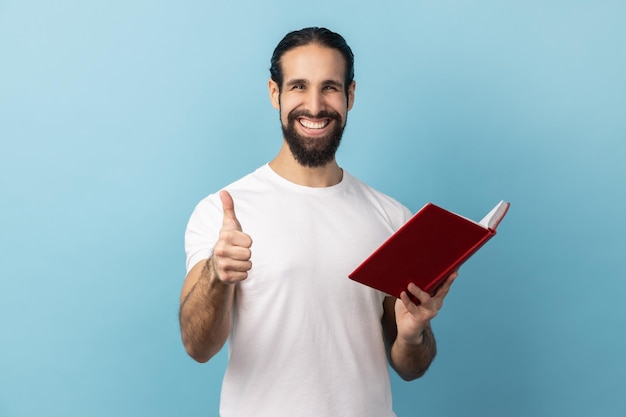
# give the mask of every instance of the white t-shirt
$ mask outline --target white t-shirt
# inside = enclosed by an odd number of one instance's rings
[[[247,280],[237,284],[231,334],[229,338],[229,361],[222,387],[220,414],[224,417],[276,417],[280,416],[307,417],[339,416],[344,417],[393,417],[389,377],[381,324],[384,294],[350,280],[347,275],[379,245],[411,217],[410,211],[391,198],[371,188],[345,172],[340,184],[325,188],[313,188],[296,185],[277,175],[267,164],[254,172],[225,188],[233,197],[236,214],[243,230],[252,237],[252,267]],[[200,202],[191,216],[185,236],[188,271],[198,262],[209,257],[218,237],[223,215],[219,194],[212,194]]]

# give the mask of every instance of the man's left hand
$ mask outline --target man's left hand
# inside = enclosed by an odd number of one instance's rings
[[[416,285],[412,283],[408,285],[408,291],[421,302],[417,305],[411,300],[408,294],[404,291],[400,294],[400,298],[396,300],[395,307],[395,311],[397,330],[397,338],[408,344],[412,344],[417,345],[422,343],[424,331],[429,327],[430,321],[437,315],[439,310],[442,308],[444,299],[448,293],[453,282],[456,278],[458,274],[455,270],[446,280],[432,298],[428,293],[423,291]]]

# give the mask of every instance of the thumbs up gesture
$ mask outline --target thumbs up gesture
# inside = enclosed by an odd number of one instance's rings
[[[217,279],[227,284],[232,284],[246,279],[252,266],[250,259],[251,253],[252,240],[250,236],[243,232],[241,225],[236,217],[233,199],[227,191],[221,190],[220,197],[223,208],[223,222],[219,237],[214,249],[211,261],[213,264],[213,270]]]

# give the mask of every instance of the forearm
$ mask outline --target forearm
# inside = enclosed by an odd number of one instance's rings
[[[408,381],[416,379],[420,377],[426,372],[433,360],[436,354],[436,341],[429,325],[424,331],[422,339],[419,344],[410,344],[405,342],[400,338],[396,338],[391,347],[390,354],[390,361],[391,365],[401,378]]]
[[[191,289],[181,301],[179,316],[182,340],[188,354],[198,362],[206,362],[222,348],[228,337],[231,325],[231,314],[234,291],[234,285],[225,284],[215,277],[210,258],[201,268],[197,280]]]

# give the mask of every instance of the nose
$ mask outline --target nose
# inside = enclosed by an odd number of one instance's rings
[[[307,109],[312,115],[316,115],[325,108],[325,104],[323,94],[319,91],[315,89],[311,89],[307,95],[306,104]]]

